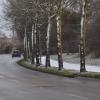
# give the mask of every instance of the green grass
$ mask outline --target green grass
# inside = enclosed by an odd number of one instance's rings
[[[100,73],[89,72],[81,73],[67,70],[65,70],[60,71],[56,68],[52,68],[54,67],[50,68],[52,67],[46,69],[44,66],[36,67],[36,65],[29,64],[29,63],[23,60],[19,60],[21,61],[18,61],[18,64],[24,67],[32,70],[46,73],[60,76],[68,77],[72,78],[79,77],[83,77],[94,78],[98,78],[99,80],[100,76]]]

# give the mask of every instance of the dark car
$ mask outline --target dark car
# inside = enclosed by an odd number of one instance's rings
[[[14,50],[12,53],[12,57],[21,57],[21,52],[18,50]]]

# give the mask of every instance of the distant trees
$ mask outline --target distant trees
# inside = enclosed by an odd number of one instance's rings
[[[13,37],[9,37],[5,36],[5,34],[1,32],[0,35],[0,54],[5,53],[10,53],[11,52],[13,47],[20,48],[18,47],[22,44],[19,44],[18,39],[15,37],[11,38]]]

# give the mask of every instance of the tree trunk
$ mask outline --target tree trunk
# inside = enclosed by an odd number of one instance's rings
[[[35,56],[35,47],[34,43],[35,45],[34,37],[35,33],[34,35],[34,25],[32,25],[32,38],[31,36],[32,40],[32,52],[31,63],[34,64],[35,64],[35,58],[34,60]]]
[[[29,34],[27,32],[26,37],[26,48],[27,60],[31,59],[30,58],[30,52],[29,39]]]
[[[24,60],[27,60],[27,24],[25,27],[24,40]]]
[[[47,34],[46,40],[47,38],[46,43],[47,41],[46,46],[46,68],[49,67],[50,67],[50,36],[51,32],[52,22],[51,17],[49,17],[48,21]]]
[[[87,15],[86,17],[87,9],[87,2],[86,1],[88,0],[82,0],[82,12],[81,25],[81,35],[80,48],[80,72],[85,72],[86,70],[85,66],[85,62],[86,48],[86,37],[87,29],[86,31],[87,27]]]
[[[29,36],[27,41],[28,43],[28,57],[29,61],[31,58],[30,55],[31,57],[31,52],[30,47],[31,49],[30,44],[30,38]]]
[[[28,39],[29,43],[29,58],[31,62],[32,60],[32,33],[30,33],[29,36],[29,41]]]
[[[62,25],[61,21],[62,23],[61,15],[59,13],[57,16],[57,43],[58,55],[58,59],[59,69],[60,71],[63,67],[63,63],[62,54],[62,46],[61,33],[61,25],[62,27],[61,23]]]
[[[40,59],[40,65],[42,62],[41,63],[42,56],[41,45],[41,41],[42,43],[41,38],[41,34],[39,34],[39,49],[40,55],[39,53]]]
[[[24,32],[24,59],[25,61],[27,57],[26,56],[26,36]]]
[[[39,53],[40,55],[39,46],[39,32],[37,32],[37,23],[35,24],[35,28],[36,40],[36,65],[39,66],[40,64],[40,60]]]

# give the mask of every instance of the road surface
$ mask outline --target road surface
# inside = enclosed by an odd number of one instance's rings
[[[16,60],[17,61],[20,59],[18,58],[14,58],[12,59],[10,55],[0,55],[0,100],[100,100],[100,80],[95,79],[77,78],[67,78],[50,75],[34,71],[32,71],[28,69],[26,69],[16,64]]]

